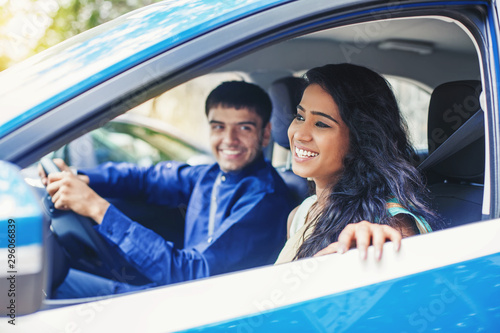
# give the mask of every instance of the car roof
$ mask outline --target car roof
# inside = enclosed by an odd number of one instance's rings
[[[166,1],[139,9],[103,25],[85,32],[68,40],[0,73],[0,138],[40,115],[112,77],[169,49],[226,24],[290,0],[242,0],[235,3],[224,1],[208,1]]]
[[[258,75],[265,71],[276,72],[287,70],[292,74],[299,73],[316,66],[321,66],[327,63],[338,63],[347,62],[367,66],[380,73],[407,78],[419,84],[429,92],[441,83],[466,79],[476,79],[479,72],[479,63],[477,47],[467,28],[461,22],[439,15],[419,15],[415,17],[389,17],[381,22],[377,20],[338,26],[290,39],[244,57],[218,69],[222,71],[238,70],[250,73],[259,71]]]

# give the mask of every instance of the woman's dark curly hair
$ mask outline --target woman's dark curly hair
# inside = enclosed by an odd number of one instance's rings
[[[298,251],[296,258],[309,257],[338,239],[340,232],[349,224],[365,220],[398,228],[397,222],[388,215],[386,203],[389,198],[394,197],[406,208],[416,215],[423,217],[433,229],[437,227],[438,220],[435,215],[425,204],[426,190],[419,172],[411,163],[415,153],[407,137],[407,126],[400,113],[396,99],[387,81],[380,75],[367,68],[350,64],[335,64],[311,69],[305,75],[308,85],[317,84],[332,96],[338,106],[341,118],[349,129],[350,148],[343,161],[344,168],[340,178],[324,195],[325,204],[312,212],[319,210],[318,214],[313,214],[309,227],[314,228],[310,236],[306,238]]]

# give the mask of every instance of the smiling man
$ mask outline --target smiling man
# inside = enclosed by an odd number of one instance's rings
[[[79,171],[79,175],[74,175],[69,172],[51,173],[47,179],[42,173],[42,181],[48,184],[47,189],[58,209],[70,209],[81,215],[87,216],[98,222],[96,228],[101,235],[120,249],[124,258],[136,267],[156,285],[161,285],[200,278],[237,270],[273,263],[285,241],[287,216],[293,207],[288,189],[271,164],[264,159],[262,150],[270,141],[270,125],[269,121],[272,108],[270,99],[260,87],[246,82],[234,81],[223,83],[211,92],[206,101],[206,112],[210,127],[210,144],[217,163],[212,165],[192,166],[177,162],[162,162],[146,169],[130,164],[107,163],[95,169]],[[175,248],[173,243],[166,241],[154,232],[131,220],[102,197],[129,197],[132,195],[152,203],[172,206],[187,205],[184,249]],[[71,269],[68,277],[55,293],[56,298],[82,297],[130,291],[139,288],[125,283],[108,280]],[[67,166],[56,160],[62,170],[67,170]]]

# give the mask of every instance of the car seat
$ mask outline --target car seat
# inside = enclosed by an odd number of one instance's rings
[[[304,79],[293,77],[285,77],[273,82],[268,90],[273,105],[272,116],[271,114],[272,137],[275,142],[282,147],[288,150],[287,163],[283,166],[276,168],[279,173],[291,191],[296,203],[299,204],[307,197],[309,192],[308,187],[307,180],[294,174],[291,168],[291,155],[287,131],[289,126],[293,119],[296,112],[296,107],[300,102],[306,83]]]
[[[482,207],[484,176],[485,156],[484,123],[480,127],[479,138],[432,166],[427,170],[423,170],[427,178],[431,195],[431,205],[443,219],[447,228],[481,220],[482,216]],[[435,88],[431,96],[428,121],[428,151],[430,157],[442,143],[461,127],[464,123],[478,112],[483,112],[480,106],[479,97],[481,90],[481,81],[469,80],[445,83]]]

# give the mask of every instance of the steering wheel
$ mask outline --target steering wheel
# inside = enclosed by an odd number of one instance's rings
[[[98,233],[94,227],[97,224],[92,219],[77,214],[72,211],[64,211],[56,209],[53,204],[49,193],[42,200],[43,206],[51,219],[51,229],[60,244],[65,250],[70,259],[70,266],[77,269],[121,282],[138,285],[152,282],[145,277],[134,267],[123,258],[115,248]],[[59,172],[60,170],[54,162],[49,158],[45,157],[39,161],[47,175],[53,172]]]

